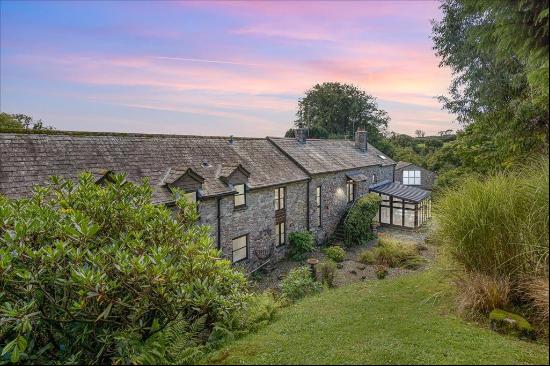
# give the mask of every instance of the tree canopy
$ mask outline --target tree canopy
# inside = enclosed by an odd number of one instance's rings
[[[41,119],[35,120],[30,116],[23,114],[10,114],[3,112],[0,115],[0,130],[30,130],[28,129],[37,130],[51,130],[54,128],[46,125]]]
[[[321,84],[317,84],[311,89],[307,91],[305,96],[298,103],[297,119],[294,124],[298,127],[318,128],[326,131],[328,135],[337,137],[348,136],[353,136],[353,132],[358,128],[365,128],[369,134],[369,141],[375,142],[381,139],[390,119],[386,111],[379,108],[375,97],[371,96],[356,86],[337,82],[326,82]]]
[[[492,169],[507,169],[535,153],[547,152],[548,144],[548,0],[485,0],[481,1],[453,0],[443,0],[441,7],[444,17],[433,25],[433,36],[435,53],[442,58],[441,65],[452,68],[454,77],[449,89],[449,96],[440,97],[444,108],[457,115],[459,121],[465,126],[464,133],[457,139],[455,152],[459,156],[462,166],[470,170],[482,172]]]

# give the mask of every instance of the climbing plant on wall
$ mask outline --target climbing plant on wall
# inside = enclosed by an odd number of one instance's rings
[[[379,209],[381,199],[378,194],[370,193],[369,194],[358,199],[354,205],[350,209],[344,222],[345,245],[350,245],[363,244],[375,237],[372,230],[372,223]]]

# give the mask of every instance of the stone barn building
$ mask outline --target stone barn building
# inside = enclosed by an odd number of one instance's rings
[[[0,133],[0,193],[9,197],[22,197],[31,195],[33,185],[44,184],[52,174],[73,180],[82,172],[92,172],[98,183],[113,173],[126,173],[128,181],[139,182],[146,177],[153,188],[153,199],[156,204],[174,205],[172,190],[177,187],[185,191],[188,199],[198,203],[201,224],[210,226],[213,240],[225,258],[252,269],[281,258],[286,253],[289,232],[310,230],[320,244],[329,238],[352,203],[373,188],[390,184],[398,184],[412,196],[424,195],[423,190],[394,183],[395,162],[367,143],[366,131],[357,131],[355,141],[307,139],[305,131],[299,128],[295,138],[254,138],[100,133],[74,133],[58,131],[43,133]]]

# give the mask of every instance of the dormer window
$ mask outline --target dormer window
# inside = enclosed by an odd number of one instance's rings
[[[186,167],[178,167],[174,168],[170,168],[164,178],[164,184],[172,191],[178,189],[184,192],[182,194],[185,200],[190,203],[196,203],[204,181],[204,178],[198,174],[193,169]]]
[[[193,192],[188,192],[184,193],[184,197],[187,202],[190,203],[196,203],[197,201],[197,192],[195,191],[191,191]]]
[[[242,207],[246,206],[246,198],[245,185],[243,184],[238,184],[233,186],[236,192],[234,195],[234,206],[235,208]]]
[[[421,185],[421,171],[419,170],[411,170],[409,171],[403,171],[403,184],[406,185]]]

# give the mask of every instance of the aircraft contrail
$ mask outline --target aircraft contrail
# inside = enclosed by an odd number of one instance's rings
[[[237,65],[256,66],[260,66],[257,64],[248,63],[236,62],[229,61],[213,60],[202,59],[190,58],[171,57],[161,56],[156,56],[154,58],[159,59],[170,60],[179,61],[196,62],[205,63],[224,64]]]

